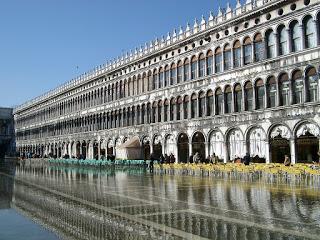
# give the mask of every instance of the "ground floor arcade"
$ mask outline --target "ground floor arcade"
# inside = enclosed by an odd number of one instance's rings
[[[285,154],[290,156],[292,163],[319,161],[319,154],[320,129],[318,124],[313,121],[301,121],[293,123],[269,124],[240,125],[235,127],[205,128],[199,128],[189,127],[186,129],[178,129],[168,132],[152,132],[148,133],[144,132],[119,136],[105,135],[102,133],[90,138],[83,137],[71,138],[68,135],[68,140],[58,140],[48,141],[41,143],[19,145],[18,148],[21,154],[33,153],[39,156],[55,156],[60,158],[66,155],[73,157],[80,157],[91,159],[102,159],[109,155],[114,155],[118,158],[123,159],[148,159],[153,152],[158,158],[161,154],[174,155],[177,162],[189,162],[190,155],[194,155],[197,151],[203,158],[214,154],[218,156],[221,162],[226,162],[241,158],[248,152],[255,162],[283,162]]]

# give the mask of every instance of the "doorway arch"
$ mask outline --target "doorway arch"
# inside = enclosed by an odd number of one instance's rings
[[[206,158],[205,153],[205,139],[204,135],[200,132],[195,132],[192,138],[192,155],[194,155],[198,152],[200,155],[201,161],[202,161]]]
[[[319,154],[318,156],[319,148],[319,138],[320,134],[319,129],[315,124],[309,123],[302,123],[298,128],[296,132],[296,148],[297,158],[296,158],[298,163],[307,163],[318,162],[319,160]]]
[[[291,134],[290,135],[290,131],[287,126],[281,125],[272,129],[271,133],[270,134],[270,138],[269,142],[270,144],[271,162],[276,163],[283,163],[284,161],[285,155],[291,156],[290,155],[290,142],[289,142]]]
[[[178,136],[178,155],[178,161],[183,163],[187,163],[188,162],[189,154],[189,139],[187,135],[188,134],[182,133]]]

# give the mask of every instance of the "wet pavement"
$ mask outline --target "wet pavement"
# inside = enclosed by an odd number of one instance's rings
[[[63,239],[245,239],[320,239],[320,187],[307,184],[288,184],[280,182],[271,184],[258,180],[249,182],[238,180],[228,180],[211,177],[179,176],[152,174],[142,168],[114,168],[102,169],[41,165],[18,166],[14,171],[0,173],[0,179],[12,179],[12,192],[11,207],[31,219],[58,233]]]

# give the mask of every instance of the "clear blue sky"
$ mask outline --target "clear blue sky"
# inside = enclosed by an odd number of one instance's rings
[[[123,52],[132,49],[163,35],[182,25],[184,28],[187,22],[193,23],[195,18],[201,19],[201,15],[208,17],[210,9],[216,15],[219,6],[226,7],[227,0],[107,0],[1,0],[0,11],[0,106],[8,107],[21,104],[75,77],[80,74],[93,68],[119,55]],[[236,0],[230,0],[231,5],[235,6]]]

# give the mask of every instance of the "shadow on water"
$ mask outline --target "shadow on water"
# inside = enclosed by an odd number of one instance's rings
[[[63,238],[72,239],[223,239],[319,239],[320,231],[320,190],[309,186],[280,184],[270,184],[259,182],[253,182],[227,181],[222,179],[182,176],[154,175],[144,168],[134,167],[110,167],[105,169],[58,166],[47,165],[42,163],[17,166],[15,171],[5,171],[10,174],[6,175],[14,186],[12,193],[12,205],[26,216],[41,223],[58,232]]]

